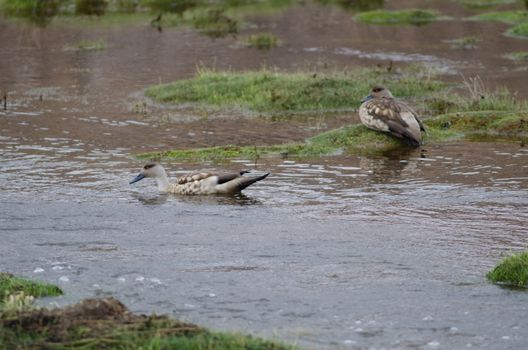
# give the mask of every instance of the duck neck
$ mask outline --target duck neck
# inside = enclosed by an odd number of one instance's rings
[[[156,177],[157,187],[158,185],[158,190],[161,192],[167,192],[169,186],[169,182],[167,176],[167,175],[164,169],[162,169],[161,173]]]

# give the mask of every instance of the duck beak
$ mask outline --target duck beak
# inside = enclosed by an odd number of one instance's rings
[[[372,99],[373,97],[372,95],[368,95],[366,96],[359,102],[363,103]]]
[[[139,174],[128,184],[132,184],[141,180],[145,178],[146,176],[140,173],[141,174]]]

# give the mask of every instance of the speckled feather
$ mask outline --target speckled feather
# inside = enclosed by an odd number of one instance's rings
[[[404,103],[393,98],[391,92],[382,87],[375,87],[366,101],[360,106],[359,115],[361,122],[366,126],[371,129],[390,133],[399,138],[403,139],[413,147],[418,147],[421,143],[422,138],[421,131],[426,131],[415,111]]]
[[[204,172],[202,173],[193,173],[178,177],[176,183],[179,184],[184,184],[201,180],[203,180],[209,177],[213,176],[213,174]]]

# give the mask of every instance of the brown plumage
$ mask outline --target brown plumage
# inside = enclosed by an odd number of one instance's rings
[[[412,147],[419,147],[422,142],[422,137],[421,132],[426,130],[415,111],[410,107],[404,103],[394,98],[391,92],[387,89],[381,86],[376,86],[371,91],[370,95],[364,98],[359,110],[359,116],[362,123],[369,128],[374,130],[387,132],[403,140]]]

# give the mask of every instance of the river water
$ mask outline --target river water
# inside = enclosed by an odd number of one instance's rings
[[[291,70],[322,64],[337,67],[415,60],[444,67],[446,74],[480,74],[485,82],[517,89],[527,80],[521,65],[501,59],[495,52],[528,50],[527,41],[501,36],[507,25],[452,20],[423,27],[371,27],[350,20],[350,14],[338,8],[306,3],[270,15],[256,16],[251,21],[259,28],[272,28],[286,44],[269,52],[240,48],[231,37],[213,40],[186,28],[165,29],[160,33],[144,23],[95,27],[54,25],[43,28],[0,19],[0,89],[8,92],[8,109],[0,111],[0,270],[59,284],[66,296],[41,301],[64,304],[86,297],[113,295],[135,311],[165,313],[215,329],[241,331],[291,342],[313,349],[463,349],[524,349],[528,343],[528,293],[490,285],[484,276],[502,256],[526,249],[528,242],[528,149],[519,143],[469,142],[426,145],[420,150],[382,157],[340,156],[310,159],[242,159],[220,163],[163,163],[172,177],[198,169],[271,171],[271,176],[234,197],[178,197],[159,194],[151,181],[128,185],[142,164],[130,156],[142,151],[228,144],[264,144],[296,140],[355,121],[356,116],[323,115],[281,120],[239,116],[200,116],[153,107],[145,113],[136,112],[143,87],[192,75],[198,62],[223,68],[246,69],[268,64]],[[448,50],[438,39],[484,32],[480,51]],[[62,49],[74,41],[103,37],[109,46],[102,52],[70,52]],[[449,15],[470,13],[454,3],[431,1]],[[376,43],[348,32],[376,32]]]

